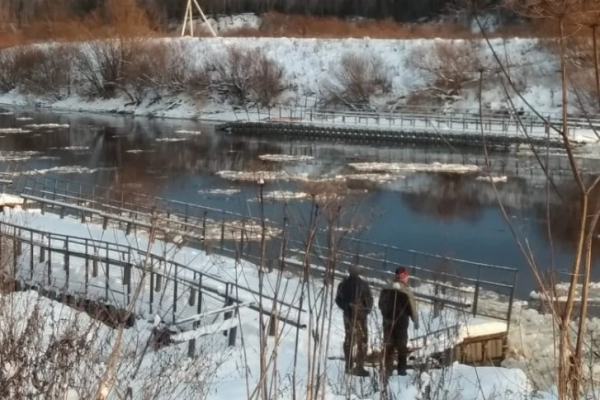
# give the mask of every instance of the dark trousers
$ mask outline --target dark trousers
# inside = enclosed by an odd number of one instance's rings
[[[399,321],[396,323],[384,323],[384,348],[383,361],[385,374],[389,376],[393,373],[393,369],[394,358],[397,354],[397,365],[398,371],[405,371],[407,367],[407,361],[408,351],[407,347],[408,341],[408,322]]]
[[[367,315],[355,315],[345,314],[344,318],[345,338],[343,347],[347,370],[348,369],[352,368],[355,362],[358,367],[363,367],[365,361],[368,345],[368,332]],[[353,356],[353,350],[356,346],[356,357]]]

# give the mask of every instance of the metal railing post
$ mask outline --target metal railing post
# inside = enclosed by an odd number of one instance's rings
[[[481,270],[481,266],[478,267],[477,279],[474,293],[473,310],[473,316],[477,316],[478,302],[479,294],[480,290]]]
[[[513,284],[511,289],[509,303],[507,313],[507,331],[508,333],[510,327],[512,315],[514,297],[518,278],[518,270],[517,270],[513,272]]]

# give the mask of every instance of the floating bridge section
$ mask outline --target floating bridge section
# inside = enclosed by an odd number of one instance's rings
[[[489,114],[479,115],[467,112],[459,113],[424,112],[392,113],[323,111],[312,109],[279,107],[274,109],[253,109],[245,112],[235,111],[236,121],[219,125],[218,130],[237,135],[258,136],[275,136],[279,138],[337,140],[356,142],[402,143],[465,147],[480,147],[485,142],[490,148],[505,149],[512,146],[531,144],[535,146],[558,148],[565,147],[562,139],[547,122],[534,116],[523,116],[504,114]],[[574,145],[597,139],[593,129],[600,128],[600,120],[574,118],[569,120],[568,134]],[[561,122],[555,119],[550,123],[553,125]]]

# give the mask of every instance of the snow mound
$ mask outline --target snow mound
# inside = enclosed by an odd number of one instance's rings
[[[8,194],[3,193],[1,194],[0,195],[0,206],[8,206],[21,205],[24,203],[24,199],[20,197]]]
[[[31,121],[34,119],[30,117],[17,117],[16,120],[19,121]]]
[[[461,173],[470,173],[480,171],[480,168],[474,165],[450,164],[444,164],[436,162],[430,164],[420,163],[394,163],[372,162],[366,162],[364,163],[352,163],[348,165],[354,169],[361,172],[388,172],[392,173],[399,172],[438,172]]]
[[[260,155],[259,158],[264,161],[277,162],[296,162],[309,161],[315,158],[311,156],[297,155],[273,154],[266,154],[264,155]]]

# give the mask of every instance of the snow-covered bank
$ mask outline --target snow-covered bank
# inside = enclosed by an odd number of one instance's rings
[[[197,67],[225,57],[228,50],[234,47],[251,50],[258,49],[282,67],[285,83],[288,88],[277,101],[281,103],[311,105],[324,95],[324,83],[331,81],[343,55],[349,54],[381,58],[384,62],[383,68],[391,84],[389,92],[373,96],[373,103],[387,109],[398,109],[413,92],[428,86],[432,78],[426,70],[415,64],[413,55],[416,50],[434,54],[440,44],[464,44],[463,41],[418,39],[414,40],[329,39],[250,38],[174,38],[155,41],[172,43],[181,47],[189,65]],[[83,79],[75,75],[73,91],[59,96],[60,100],[51,100],[43,96],[24,95],[19,88],[0,95],[0,103],[15,105],[33,105],[67,111],[77,111],[119,113],[170,118],[187,118],[223,121],[235,120],[235,114],[231,112],[230,100],[212,91],[200,100],[184,94],[144,97],[140,103],[134,102],[124,94],[117,94],[115,98],[89,100],[82,92]],[[549,71],[556,71],[554,57],[534,39],[492,39],[493,48],[502,55],[510,56],[511,64],[517,72],[522,65],[535,65],[539,67],[528,71],[527,87],[523,92],[523,98],[543,113],[558,112],[558,105],[551,93],[558,92],[558,83]],[[500,87],[486,87],[482,100],[487,110],[504,110],[508,108]],[[475,110],[478,103],[467,89],[450,107]],[[491,59],[491,51],[483,41],[473,47],[488,63]],[[518,98],[514,98],[517,108],[524,108],[524,103]],[[249,103],[247,113],[254,113],[253,105]]]

